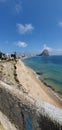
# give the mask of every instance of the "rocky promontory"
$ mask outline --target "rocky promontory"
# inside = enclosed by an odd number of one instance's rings
[[[37,56],[49,56],[49,51],[46,49],[45,48],[42,52],[43,53],[41,53]]]

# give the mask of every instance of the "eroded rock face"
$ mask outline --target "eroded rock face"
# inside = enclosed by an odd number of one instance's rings
[[[49,115],[48,117],[48,111],[46,115],[45,113],[45,108],[43,104],[43,107],[39,105],[38,106],[38,102],[29,102],[29,100],[26,100],[28,99],[23,96],[25,95],[21,95],[19,91],[18,89],[18,91],[15,89],[11,90],[13,89],[8,85],[8,89],[6,85],[2,85],[1,83],[0,88],[0,110],[8,117],[11,122],[15,124],[16,128],[19,130],[62,130],[62,125],[59,121],[53,120],[52,121],[52,117],[51,119]]]

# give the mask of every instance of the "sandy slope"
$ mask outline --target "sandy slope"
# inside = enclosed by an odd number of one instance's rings
[[[16,72],[17,70],[17,77],[19,81],[22,85],[24,90],[29,94],[27,95],[36,100],[40,100],[45,101],[56,106],[61,107],[62,107],[62,104],[60,100],[59,102],[59,100],[52,92],[49,88],[48,88],[42,83],[41,82],[37,77],[36,79],[36,74],[30,69],[25,66],[22,61],[19,60],[17,63],[16,68],[17,66]]]
[[[45,101],[49,103],[51,103],[56,106],[62,107],[62,104],[59,100],[55,95],[56,94],[52,92],[51,89],[48,88],[42,83],[41,82],[37,77],[33,70],[32,70],[24,65],[22,61],[20,59],[17,63],[13,61],[7,62],[0,62],[0,80],[1,80],[14,87],[15,88],[16,88],[20,89],[21,92],[21,90],[25,93],[29,95],[28,96],[32,99]],[[16,72],[16,80],[15,77],[14,72]],[[14,67],[16,63],[16,70]]]
[[[15,87],[17,86],[17,82],[15,81],[14,74],[15,69],[14,68],[15,63],[16,65],[15,61],[3,61],[1,62],[0,63],[0,80],[4,81],[6,83]]]
[[[36,76],[37,75],[33,72],[34,71],[30,69],[23,64],[23,62],[19,61],[18,61],[16,65],[16,70],[14,67],[14,62],[13,61],[9,62],[6,62],[2,63],[1,61],[0,66],[0,87],[2,83],[3,86],[5,86],[5,88],[12,92],[20,98],[21,98],[22,102],[25,98],[28,100],[33,103],[36,103],[36,106],[39,107],[39,105],[43,106],[44,104],[44,107],[46,103],[46,108],[47,108],[46,110],[47,112],[51,112],[52,110],[54,111],[55,110],[56,112],[56,108],[55,106],[54,110],[49,108],[52,108],[52,106],[50,107],[47,103],[49,103],[59,107],[62,108],[62,104],[59,100],[51,90],[51,89],[48,88],[42,83],[41,82]],[[10,122],[9,121],[9,120],[4,114],[0,112],[0,121],[5,129],[6,130],[16,130],[15,126]],[[16,78],[18,79],[18,83],[16,79],[15,81],[14,73],[15,70],[17,75],[16,74]],[[21,87],[19,88],[18,89],[18,84]],[[60,113],[59,115],[61,115]],[[46,102],[43,102],[44,101]]]

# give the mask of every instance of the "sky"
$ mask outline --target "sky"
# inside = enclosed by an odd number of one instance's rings
[[[46,48],[50,51],[50,53],[54,55],[54,54],[61,55],[62,53],[62,0],[0,0],[0,51],[2,51],[6,53],[12,53],[16,51],[16,52],[20,54],[23,53],[30,54],[34,54],[41,53],[42,50]]]

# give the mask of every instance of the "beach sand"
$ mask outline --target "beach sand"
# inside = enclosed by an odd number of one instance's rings
[[[23,62],[20,60],[19,60],[16,65],[16,67],[17,79],[18,79],[20,84],[22,84],[23,88],[30,98],[34,99],[36,101],[37,100],[41,101],[45,101],[46,102],[54,105],[55,106],[62,108],[62,103],[52,90],[44,85],[38,78],[36,74],[35,74],[33,70],[25,66]]]

